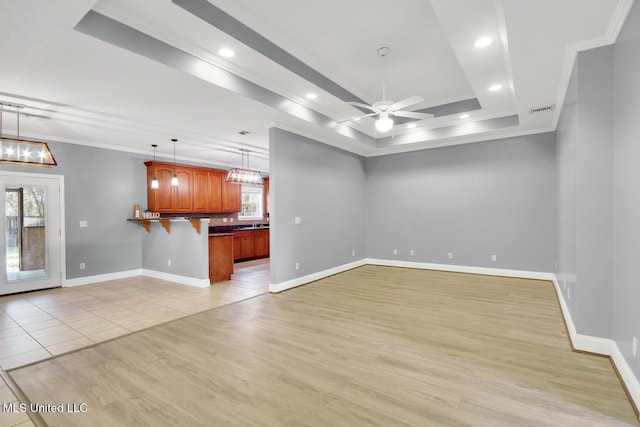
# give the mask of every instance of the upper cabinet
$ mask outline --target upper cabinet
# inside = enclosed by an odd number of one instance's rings
[[[222,212],[241,212],[241,184],[226,183],[226,171],[222,178]]]
[[[269,195],[270,193],[270,182],[269,177],[265,177],[267,178],[263,178],[264,184],[264,199],[265,197],[264,204],[264,208],[265,214],[269,215],[270,209],[269,211],[270,201]]]
[[[148,209],[155,212],[168,213],[204,213],[239,212],[241,208],[240,186],[236,184],[225,184],[226,171],[221,170],[204,168],[150,161],[144,163],[147,167],[147,187]],[[159,189],[151,189],[151,181],[155,175],[159,182]],[[179,184],[176,188],[170,184],[174,171],[178,178]]]

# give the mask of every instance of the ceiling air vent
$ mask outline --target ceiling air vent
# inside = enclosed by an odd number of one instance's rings
[[[529,112],[530,114],[543,112],[555,110],[555,104],[549,104],[551,105],[542,106],[534,108],[529,109]]]

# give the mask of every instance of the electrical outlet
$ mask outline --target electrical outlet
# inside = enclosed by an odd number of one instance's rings
[[[567,290],[567,299],[570,300],[571,296],[570,287],[569,287],[565,290]]]
[[[79,226],[80,228],[84,228],[88,227],[88,221],[84,220],[80,221],[79,222]]]
[[[298,270],[299,270],[299,262],[296,262],[295,265],[295,269]]]
[[[454,253],[450,252],[448,254],[448,259],[453,259],[453,254]]]
[[[296,216],[295,218],[294,216],[294,224],[299,225],[297,224],[301,224],[302,220],[301,217]]]
[[[234,218],[231,218],[229,219],[232,224],[234,222]]]
[[[227,223],[228,219],[229,218],[224,218],[222,219],[223,223]]]
[[[415,256],[415,253],[413,249],[411,250],[410,251],[410,256],[413,256],[411,257]]]
[[[554,264],[554,271],[556,271],[557,273],[558,269],[558,263],[557,260]]]
[[[85,263],[83,262],[81,263],[80,264],[80,270],[84,270],[86,267]]]
[[[398,254],[398,250],[397,249],[393,249],[393,254],[396,255]]]
[[[356,251],[354,250],[352,250],[352,256],[355,256]]]
[[[632,354],[634,358],[637,356],[637,341],[636,337],[633,337],[632,342]]]
[[[171,261],[169,258],[168,262],[168,266],[171,266]]]
[[[491,256],[491,261],[493,262],[497,261],[497,257],[495,254]]]

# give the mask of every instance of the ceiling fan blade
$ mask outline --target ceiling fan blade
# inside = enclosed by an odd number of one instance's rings
[[[346,102],[349,104],[358,107],[370,110],[375,112],[376,113],[379,111],[373,107],[373,106],[357,102]]]
[[[432,114],[415,112],[403,111],[395,111],[394,110],[393,115],[401,117],[411,118],[421,120],[433,118],[435,116]]]
[[[357,121],[365,117],[368,117],[373,116],[379,114],[376,112],[368,114],[359,116],[358,116],[343,120],[336,122],[339,123],[343,123],[351,121]]]
[[[388,108],[393,111],[402,109],[412,105],[417,104],[424,101],[423,97],[417,96],[413,96],[397,102],[393,104]]]

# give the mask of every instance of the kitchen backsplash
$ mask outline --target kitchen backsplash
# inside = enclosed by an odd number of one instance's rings
[[[266,216],[261,219],[241,220],[238,219],[238,214],[237,213],[233,214],[210,214],[209,226],[220,226],[243,225],[262,224],[269,225],[269,218],[270,217]]]

